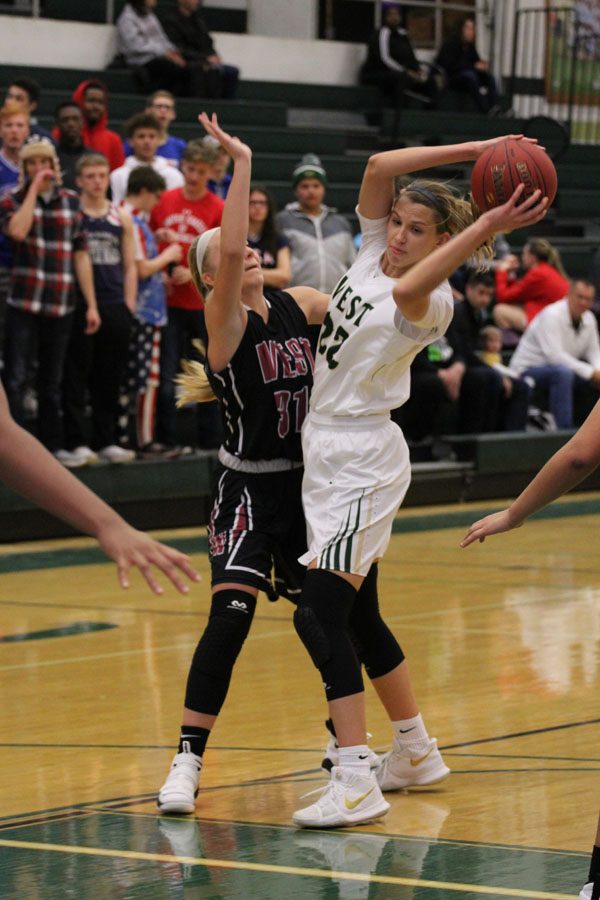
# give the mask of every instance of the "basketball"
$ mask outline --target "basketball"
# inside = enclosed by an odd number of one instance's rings
[[[521,200],[530,196],[538,187],[542,192],[542,196],[547,196],[550,204],[554,200],[557,190],[557,174],[553,162],[544,150],[538,145],[510,138],[506,138],[495,143],[476,161],[471,174],[471,191],[474,200],[481,212],[506,203],[521,181],[525,187]]]

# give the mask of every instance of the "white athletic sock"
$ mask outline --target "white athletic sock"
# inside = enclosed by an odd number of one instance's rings
[[[348,747],[339,747],[339,766],[352,769],[363,775],[367,775],[370,773],[369,754],[369,749],[367,745],[357,745]]]
[[[392,725],[394,736],[394,743],[400,748],[407,750],[412,754],[418,755],[421,751],[426,752],[429,748],[431,740],[424,724],[421,714],[405,720],[393,721]]]

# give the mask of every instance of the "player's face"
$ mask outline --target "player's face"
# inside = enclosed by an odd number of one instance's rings
[[[388,275],[400,274],[408,269],[431,253],[444,237],[438,234],[433,210],[424,205],[412,202],[405,197],[401,197],[396,202],[388,220],[387,239],[387,246],[384,257],[387,264],[384,269]]]
[[[244,272],[242,284],[242,291],[247,288],[254,288],[258,286],[262,286],[264,279],[260,261],[260,257],[257,251],[248,246],[245,248],[244,265]]]
[[[105,197],[108,189],[109,181],[109,170],[107,166],[102,165],[86,166],[76,180],[81,190],[83,195],[93,199],[97,199]]]
[[[0,126],[0,137],[3,145],[7,148],[14,151],[19,150],[29,135],[29,124],[28,117],[23,114],[16,114],[5,118]]]

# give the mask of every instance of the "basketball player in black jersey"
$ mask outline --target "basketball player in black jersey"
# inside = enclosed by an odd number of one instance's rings
[[[219,455],[220,466],[216,495],[209,525],[209,547],[213,594],[209,620],[192,659],[188,678],[179,747],[166,781],[157,798],[160,812],[193,813],[203,753],[210,733],[226,697],[232,671],[251,625],[260,589],[273,599],[280,595],[292,598],[299,593],[305,573],[297,558],[306,550],[306,534],[301,502],[302,456],[300,432],[307,411],[314,364],[309,338],[309,325],[322,323],[330,297],[306,286],[285,291],[265,290],[258,254],[246,245],[252,152],[245,144],[221,131],[215,119],[202,114],[200,120],[207,132],[215,137],[234,160],[234,170],[220,227],[206,232],[195,241],[190,250],[190,268],[197,288],[205,295],[206,369],[208,381],[221,406],[225,436]]]

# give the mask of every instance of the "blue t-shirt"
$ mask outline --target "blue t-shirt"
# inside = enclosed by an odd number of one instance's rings
[[[0,150],[0,196],[17,185],[19,174],[19,166],[14,164],[5,158]],[[0,232],[0,268],[11,268],[12,264],[13,256],[9,238],[4,234]]]
[[[179,167],[183,153],[186,147],[186,141],[170,135],[165,142],[156,150],[156,155],[164,157],[172,164]],[[133,150],[128,141],[124,141],[124,145],[126,157],[133,155]]]
[[[166,292],[161,273],[157,272],[147,278],[139,280],[136,313],[136,317],[140,322],[158,327],[164,326],[167,321],[167,309]],[[137,229],[143,253],[146,259],[154,259],[158,254],[158,247],[153,233],[147,223],[134,214],[133,221]]]
[[[210,191],[221,199],[225,200],[232,180],[232,175],[226,172],[221,180],[218,182],[212,179],[208,179],[207,186]]]

